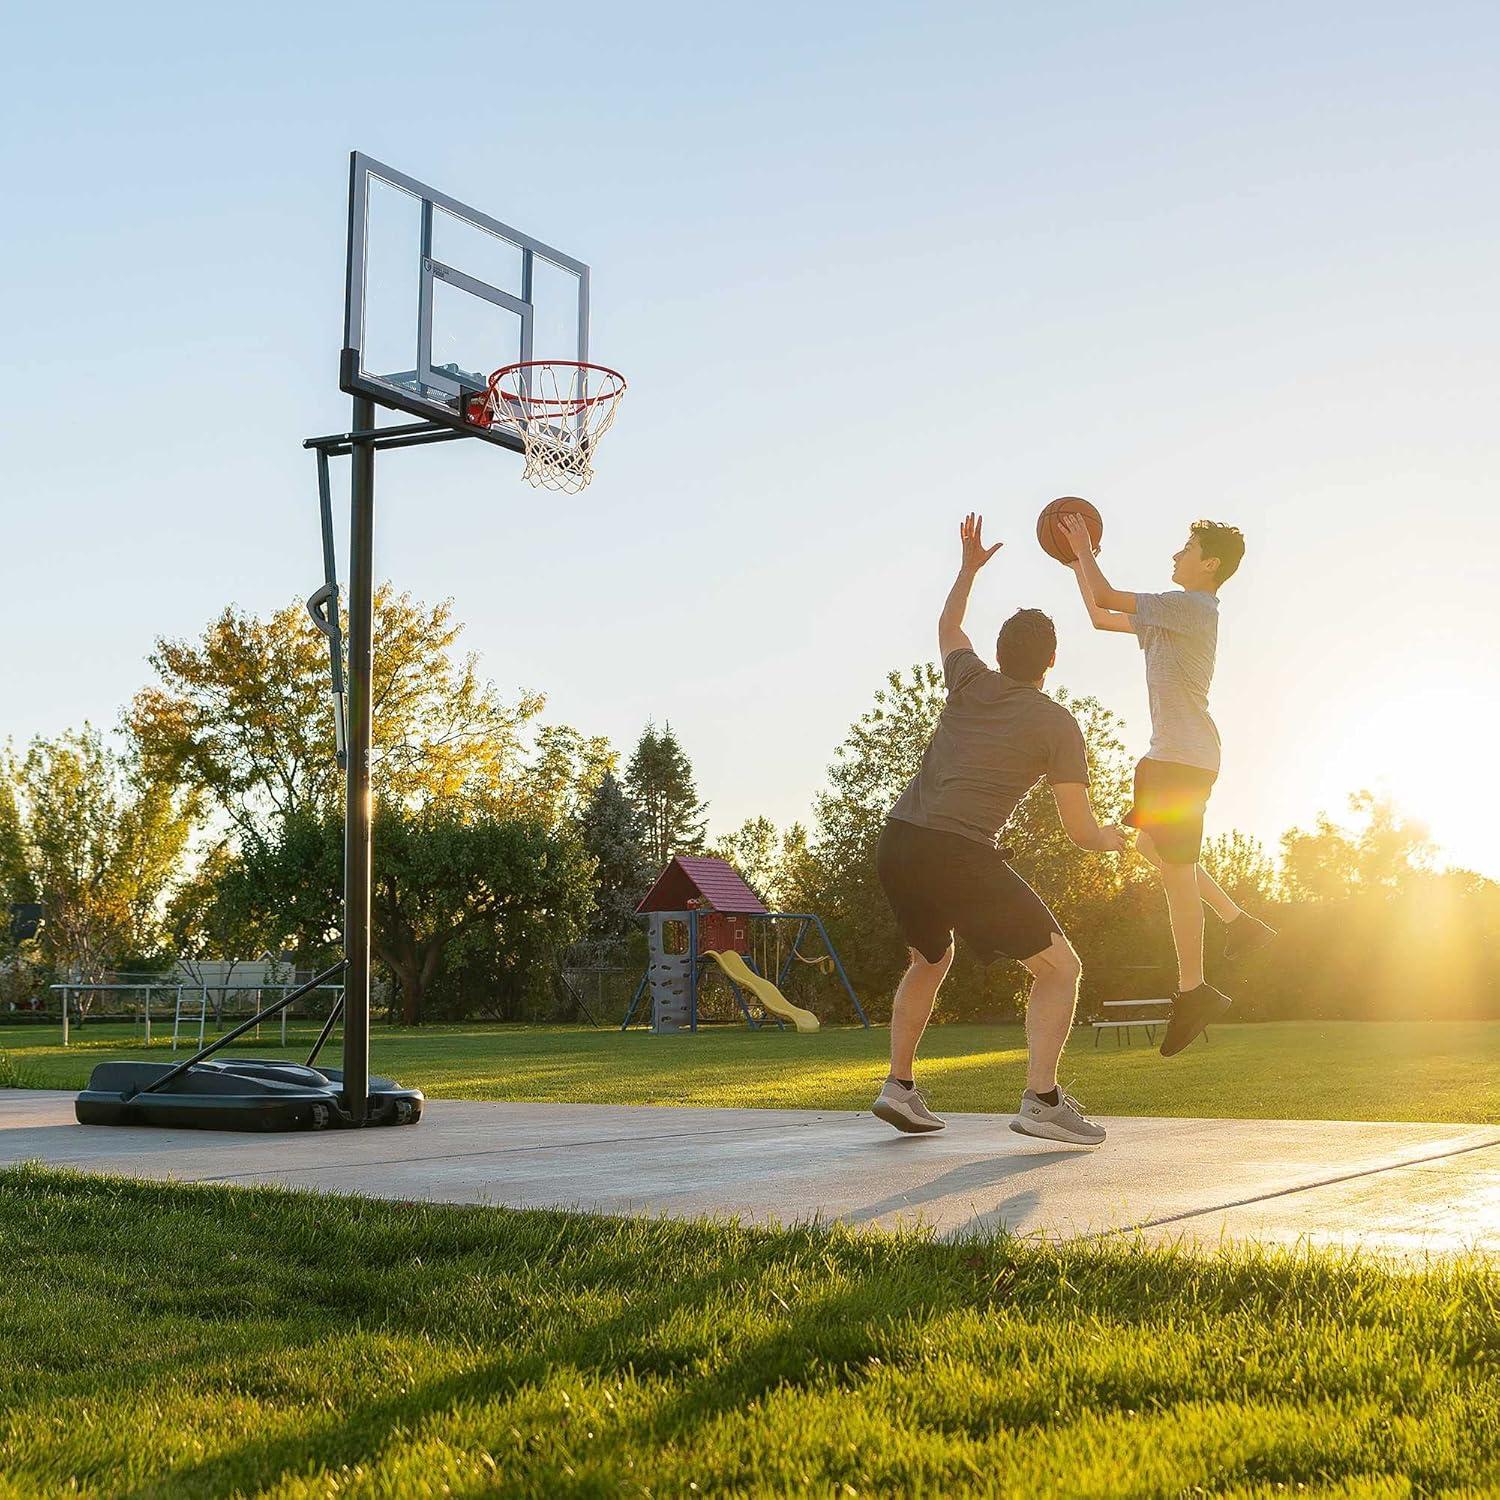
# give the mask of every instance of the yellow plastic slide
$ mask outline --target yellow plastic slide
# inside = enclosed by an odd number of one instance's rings
[[[705,956],[715,961],[721,969],[734,983],[751,991],[767,1011],[793,1023],[798,1032],[816,1032],[820,1026],[818,1019],[809,1011],[791,1004],[774,983],[751,970],[738,952],[732,950],[724,952],[706,951]]]

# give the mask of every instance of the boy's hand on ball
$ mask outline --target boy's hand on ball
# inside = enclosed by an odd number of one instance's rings
[[[1057,517],[1055,524],[1062,532],[1076,559],[1080,559],[1091,553],[1097,553],[1087,525],[1081,516],[1075,513],[1066,513]]]

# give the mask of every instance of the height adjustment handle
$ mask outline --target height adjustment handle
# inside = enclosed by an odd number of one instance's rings
[[[306,607],[310,616],[317,627],[326,637],[333,639],[337,637],[339,629],[336,613],[331,613],[330,604],[336,612],[338,589],[337,583],[327,582],[306,599]]]

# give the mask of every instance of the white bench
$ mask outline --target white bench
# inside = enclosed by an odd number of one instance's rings
[[[1146,1031],[1149,1044],[1154,1044],[1156,1027],[1164,1025],[1168,1017],[1172,1003],[1170,998],[1104,1001],[1100,1007],[1105,1010],[1128,1008],[1134,1010],[1152,1009],[1154,1013],[1121,1019],[1102,1018],[1091,1021],[1096,1049],[1102,1032],[1115,1031],[1118,1045],[1130,1045],[1131,1028],[1140,1027]]]

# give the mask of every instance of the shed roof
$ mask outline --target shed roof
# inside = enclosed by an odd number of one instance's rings
[[[637,908],[638,913],[687,910],[690,903],[698,903],[718,912],[741,914],[763,914],[768,910],[727,860],[706,856],[677,856],[671,860]]]

